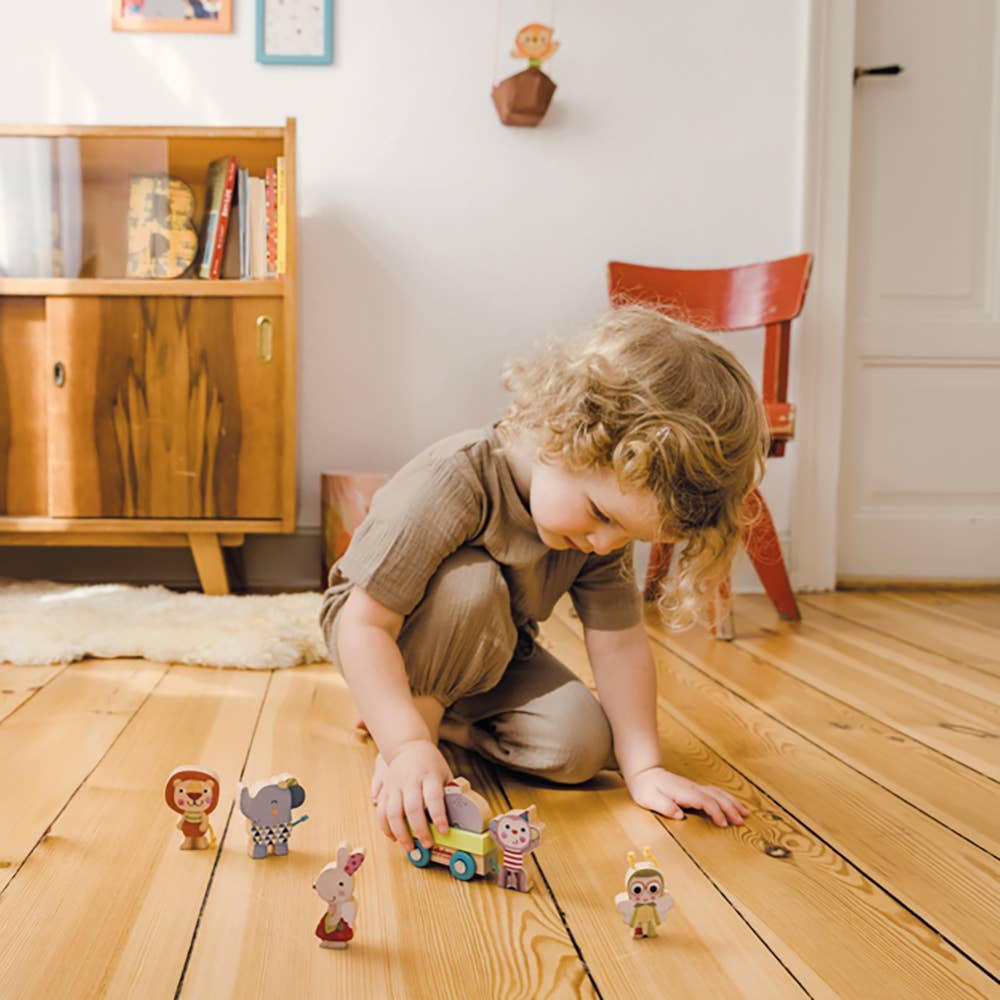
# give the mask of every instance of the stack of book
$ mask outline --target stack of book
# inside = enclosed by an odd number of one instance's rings
[[[206,186],[206,207],[201,244],[202,250],[199,274],[201,278],[238,277],[242,279],[277,278],[285,273],[286,238],[285,209],[285,158],[278,156],[274,167],[268,167],[263,177],[251,176],[247,168],[241,168],[233,155],[216,159],[209,165]],[[234,214],[237,222],[232,224]]]

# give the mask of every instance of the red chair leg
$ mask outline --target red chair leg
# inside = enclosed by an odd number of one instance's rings
[[[747,552],[766,591],[780,615],[784,620],[799,621],[801,617],[783,559],[777,534],[768,508],[759,491],[755,491],[748,503],[759,505],[759,516],[744,534],[744,542]]]
[[[644,588],[644,597],[646,601],[654,601],[658,595],[661,583],[668,573],[674,545],[666,543],[654,543],[651,548],[650,556]]]
[[[721,584],[709,610],[709,622],[711,633],[717,639],[727,641],[734,640],[735,634],[731,596],[731,581],[728,575]]]

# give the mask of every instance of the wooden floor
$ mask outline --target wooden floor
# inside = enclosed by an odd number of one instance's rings
[[[494,771],[456,752],[454,761],[498,810],[535,802],[546,825],[531,895],[502,891],[484,882],[460,883],[438,866],[421,872],[375,830],[367,793],[373,750],[350,735],[353,710],[343,681],[329,666],[268,672],[220,671],[135,661],[92,661],[64,668],[0,667],[0,752],[6,785],[0,831],[0,997],[21,1000],[34,997],[322,998],[759,997],[931,998],[1000,996],[1000,593],[840,593],[803,598],[804,622],[780,625],[763,598],[738,599],[736,642],[718,644],[700,633],[666,634],[650,623],[659,668],[661,728],[667,767],[730,790],[752,808],[745,827],[721,830],[699,817],[665,822],[634,806],[615,775],[573,790],[547,787]],[[214,818],[220,849],[185,853],[161,795],[166,774],[185,762],[202,762],[221,773],[225,789],[285,769],[300,776],[310,820],[295,829],[289,858],[252,862],[245,853],[242,819],[226,798]],[[368,859],[356,877],[359,914],[356,940],[347,953],[319,949],[312,932],[324,908],[310,884],[342,838],[368,847]],[[651,844],[677,903],[657,939],[632,943],[612,904],[622,885],[627,850]],[[545,628],[543,641],[586,676],[578,625],[562,610]]]

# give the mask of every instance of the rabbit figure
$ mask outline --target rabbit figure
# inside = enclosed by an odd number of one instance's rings
[[[357,906],[353,894],[353,876],[366,857],[362,848],[352,850],[347,843],[340,843],[335,861],[326,865],[318,875],[313,886],[317,893],[328,905],[314,932],[320,940],[320,947],[345,949],[354,935],[353,927],[356,918]]]

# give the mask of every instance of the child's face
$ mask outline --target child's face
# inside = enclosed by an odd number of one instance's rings
[[[532,467],[530,487],[530,510],[541,540],[552,549],[577,549],[589,553],[608,554],[633,540],[656,541],[659,521],[655,500],[650,490],[623,492],[613,471],[609,469],[573,472],[558,464],[535,462]]]

